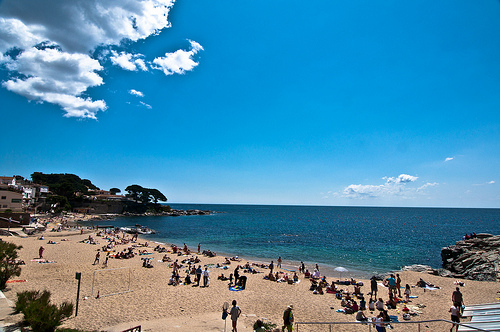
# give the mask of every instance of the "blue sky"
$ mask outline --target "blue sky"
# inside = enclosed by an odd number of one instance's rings
[[[0,92],[2,124],[2,152],[0,156],[0,175],[29,177],[35,171],[50,173],[74,173],[104,189],[134,184],[160,189],[171,202],[377,206],[500,207],[499,173],[500,159],[500,1],[382,1],[317,1],[307,5],[302,1],[251,1],[79,0],[69,1],[0,0]]]

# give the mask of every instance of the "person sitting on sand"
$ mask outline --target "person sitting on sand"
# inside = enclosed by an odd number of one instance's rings
[[[313,290],[313,294],[317,294],[322,295],[324,294],[321,285],[318,285],[314,291]]]
[[[354,287],[354,294],[356,295],[360,295],[361,293],[361,288],[360,286],[356,284]]]
[[[355,300],[353,300],[352,303],[351,307],[354,312],[357,312],[359,310],[359,306]]]
[[[335,293],[337,292],[337,288],[335,284],[332,281],[331,285],[326,288],[326,291],[329,293]]]
[[[356,321],[362,321],[360,322],[367,321],[368,321],[368,319],[363,312],[364,311],[359,310],[356,315]]]
[[[386,303],[387,308],[390,309],[395,309],[397,305],[397,303],[395,299],[392,295],[392,293],[389,294],[389,299]]]
[[[360,300],[359,309],[362,310],[366,310],[366,301],[362,295],[360,298]]]
[[[175,279],[175,275],[176,274],[172,273],[171,277],[168,282],[168,286],[169,285],[177,286],[176,277]]]
[[[305,278],[309,278],[311,275],[308,269],[307,271],[306,269],[305,274]]]
[[[374,311],[375,309],[375,301],[371,298],[370,297],[369,304],[369,309],[370,311]]]
[[[376,301],[375,305],[377,309],[377,310],[381,311],[384,310],[384,303],[382,298],[379,298],[377,302]]]
[[[294,273],[293,280],[294,283],[297,283],[299,280],[297,273]]]

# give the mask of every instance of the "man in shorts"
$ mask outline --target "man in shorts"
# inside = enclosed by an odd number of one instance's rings
[[[460,309],[454,304],[453,304],[450,309],[449,311],[451,314],[451,321],[455,323],[460,323]],[[459,325],[457,324],[453,324],[450,330],[450,332],[452,332],[454,327],[456,327],[456,331],[458,332]]]

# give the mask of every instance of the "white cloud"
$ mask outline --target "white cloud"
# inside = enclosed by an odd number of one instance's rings
[[[454,157],[448,157],[445,159],[445,163],[446,162],[450,161],[454,159]]]
[[[439,185],[440,184],[436,182],[430,183],[429,182],[416,189],[419,191],[421,191],[427,188],[427,187],[431,187]]]
[[[3,0],[0,4],[0,8],[4,22],[0,26],[0,49],[2,53],[12,47],[26,48],[42,41],[52,41],[58,45],[64,50],[71,53],[86,53],[94,50],[97,45],[119,45],[122,40],[126,39],[136,41],[157,33],[162,29],[170,26],[167,16],[175,0],[122,0],[118,1],[106,0],[74,0],[70,1],[58,0],[47,0],[43,1],[35,0]]]
[[[147,62],[142,54],[132,54],[125,52],[108,51],[109,46],[123,46],[123,41],[134,42],[159,33],[164,29],[169,27],[168,14],[175,0],[44,0],[2,0],[0,4],[0,62],[10,73],[10,79],[2,83],[2,86],[31,100],[53,103],[66,110],[65,116],[89,118],[96,118],[97,112],[105,110],[107,106],[103,100],[93,100],[84,94],[88,88],[102,85],[103,81],[98,72],[103,70],[98,60],[105,61],[108,56],[112,63],[130,71],[146,71],[151,64]],[[192,58],[198,51],[203,49],[200,44],[190,40],[191,51],[180,50],[158,59],[155,66],[167,73],[183,73],[194,68],[198,64]],[[92,57],[98,47],[104,47],[102,52]]]
[[[418,188],[410,187],[408,185],[418,180],[418,177],[405,174],[401,174],[396,177],[384,177],[385,183],[377,185],[367,184],[369,185],[356,184],[352,184],[343,189],[342,194],[343,197],[359,199],[396,197],[407,198],[417,194],[422,194],[423,190],[428,187],[438,185],[437,183],[427,183]]]
[[[194,55],[204,48],[198,43],[190,40],[191,47],[191,51],[179,50],[173,53],[165,53],[165,57],[159,57],[154,59],[153,62],[156,65],[154,69],[162,70],[166,75],[171,75],[175,73],[179,74],[183,74],[187,71],[194,70],[192,69],[199,64],[193,60]]]
[[[96,113],[106,109],[106,103],[101,100],[96,101],[80,96],[89,87],[102,85],[103,79],[95,72],[103,69],[98,61],[91,58],[87,55],[81,54],[71,54],[62,52],[56,49],[45,49],[29,48],[17,56],[16,60],[7,63],[6,68],[14,72],[23,73],[19,77],[13,78],[2,83],[4,87],[29,99],[41,102],[47,102],[56,104],[63,108],[66,112],[65,116],[70,117],[95,118]]]
[[[402,174],[395,178],[393,177],[386,177],[382,178],[387,180],[387,183],[403,183],[414,182],[419,178],[417,177],[405,174]]]
[[[133,89],[129,90],[129,93],[132,95],[139,97],[144,97],[144,94],[140,91],[134,90],[136,89]]]
[[[141,54],[133,54],[122,52],[119,55],[116,51],[112,51],[110,59],[112,63],[119,66],[123,69],[131,71],[136,71],[138,70],[147,71],[147,67],[145,61],[142,59],[143,55]]]
[[[484,183],[477,184],[473,184],[473,186],[479,186],[490,185],[495,184],[495,181],[491,180],[493,181],[489,181]]]
[[[152,106],[148,104],[141,101],[140,100],[140,104],[149,109],[152,109]]]

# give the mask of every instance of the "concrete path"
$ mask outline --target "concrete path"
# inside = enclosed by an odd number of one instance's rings
[[[5,324],[4,322],[7,317],[12,313],[14,312],[13,307],[14,309],[14,303],[10,300],[6,298],[4,294],[0,290],[0,332],[4,332],[10,331],[8,332],[13,332],[22,331],[18,328],[10,328],[8,327],[12,324]]]

